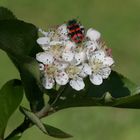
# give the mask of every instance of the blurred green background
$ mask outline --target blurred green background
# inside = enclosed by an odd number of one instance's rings
[[[87,28],[92,27],[100,31],[103,37],[106,41],[109,47],[113,48],[113,54],[115,61],[115,65],[114,69],[119,72],[123,74],[136,83],[140,85],[140,80],[139,76],[140,68],[140,24],[140,0],[116,0],[71,0],[68,1],[64,0],[0,0],[0,6],[4,6],[8,8],[13,11],[18,18],[34,24],[37,26],[47,30],[50,26],[58,25],[70,19],[77,17],[81,20],[82,24]],[[75,108],[71,109],[63,110],[43,120],[45,122],[52,125],[57,127],[75,136],[69,140],[140,140],[140,110],[121,109],[107,108],[100,108],[92,107],[88,108],[84,108]],[[3,51],[0,50],[0,87],[7,81],[20,76],[14,66]],[[39,140],[37,139],[46,140],[56,140],[45,135],[40,132],[35,126],[24,133],[21,140],[32,140],[30,139]],[[7,134],[22,121],[22,117],[18,110],[16,111],[9,121],[9,125],[7,129]],[[23,104],[27,106],[27,102],[24,101]]]

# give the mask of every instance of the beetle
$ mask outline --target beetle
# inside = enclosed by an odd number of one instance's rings
[[[84,39],[85,35],[85,31],[83,26],[75,19],[71,20],[69,20],[67,24],[68,34],[68,35],[71,39],[73,41],[76,43],[81,43]]]

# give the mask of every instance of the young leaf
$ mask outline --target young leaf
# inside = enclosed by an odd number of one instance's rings
[[[72,136],[71,135],[66,133],[59,129],[49,125],[45,124],[44,125],[48,133],[48,135],[49,135],[56,138],[71,138]]]
[[[61,96],[53,106],[56,111],[65,108],[73,107],[88,106],[111,106],[116,107],[135,108],[140,108],[140,95],[137,93],[140,93],[139,88],[138,86],[137,86],[132,82],[123,76],[114,71],[113,70],[109,78],[105,80],[104,81],[102,85],[98,86],[93,85],[89,80],[88,78],[85,80],[86,86],[84,90],[78,92],[71,88],[70,86],[66,87]]]
[[[72,137],[72,136],[56,128],[49,125],[43,124],[41,121],[34,113],[23,107],[20,107],[20,111],[34,124],[44,133],[53,137],[60,138],[68,138]]]
[[[21,102],[23,95],[23,89],[21,83],[21,82],[22,81],[14,79],[16,80],[11,80],[6,83],[2,88],[0,91],[0,137],[3,137],[4,136],[4,132],[9,118],[17,108]]]
[[[23,107],[20,107],[20,111],[30,120],[31,120],[31,122],[37,126],[40,130],[46,134],[48,134],[48,133],[46,129],[41,121],[34,113]]]

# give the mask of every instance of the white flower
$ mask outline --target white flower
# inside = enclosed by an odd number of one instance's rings
[[[68,40],[69,39],[68,34],[67,25],[66,24],[62,24],[62,25],[58,27],[57,31],[61,38],[65,40]]]
[[[115,60],[111,59],[113,58],[108,56],[104,58],[104,63],[103,61],[104,65],[110,66],[113,65],[114,61]]]
[[[62,57],[64,61],[69,62],[73,60],[74,54],[72,51],[65,51],[62,53]]]
[[[79,91],[83,89],[84,89],[85,85],[83,79],[79,77],[76,77],[76,78],[70,81],[70,86],[74,89],[78,91]]]
[[[61,45],[65,44],[64,43],[63,41],[51,41],[50,44],[50,46]]]
[[[37,43],[41,45],[46,45],[50,43],[50,38],[46,37],[39,37],[41,38],[37,39]]]
[[[109,67],[104,67],[101,72],[102,72],[101,75],[102,73],[102,78],[105,79],[107,79],[111,72],[111,68]]]
[[[40,29],[39,31],[44,35],[44,37],[40,37],[37,39],[37,43],[41,46],[44,51],[45,49],[45,51],[50,49],[52,47],[50,46],[59,45],[64,45],[65,41],[63,40],[62,39],[60,34],[59,36],[56,32],[52,31],[46,32]]]
[[[65,45],[65,50],[69,50],[74,49],[76,48],[76,44],[74,42],[67,40],[69,41],[66,41],[64,45]]]
[[[92,70],[90,66],[86,63],[84,63],[84,64],[79,66],[80,70],[79,76],[83,78],[87,77],[87,76],[92,74]]]
[[[103,50],[99,50],[94,52],[93,53],[91,57],[91,60],[102,61],[103,61],[103,60],[105,57],[106,56],[104,51]],[[90,60],[89,59],[89,61],[90,61]]]
[[[41,37],[37,39],[37,43],[41,46],[43,50],[48,50],[50,47],[50,38],[46,37]]]
[[[44,64],[52,64],[54,60],[53,55],[49,52],[41,52],[37,54],[36,53],[36,58],[38,61],[43,63]]]
[[[92,57],[89,60],[89,66],[90,66],[92,70],[92,74],[90,76],[90,80],[94,85],[98,85],[102,84],[104,78],[105,79],[109,77],[107,76],[109,76],[111,72],[111,68],[110,67],[114,62],[112,58],[105,55],[105,52],[103,50],[99,50],[99,51],[94,52]]]
[[[45,65],[44,74],[44,75],[42,79],[43,86],[47,89],[49,89],[53,88],[53,86],[55,85],[55,81],[58,85],[66,85],[68,83],[69,79],[69,78],[65,71],[61,70],[59,70],[54,66],[56,65]]]
[[[79,65],[79,64],[84,62],[86,59],[86,54],[84,50],[83,51],[77,52],[75,52],[74,59],[74,63],[73,61],[74,65]]]
[[[57,28],[51,30],[47,32],[46,32],[41,29],[39,29],[43,36],[37,39],[37,43],[41,46],[44,51],[45,52],[40,52],[36,54],[36,58],[39,63],[39,69],[41,74],[41,78],[42,84],[44,88],[49,89],[53,88],[55,84],[57,84],[61,86],[69,83],[72,88],[78,91],[84,89],[85,85],[84,80],[85,77],[89,78],[91,82],[95,85],[100,85],[103,83],[103,79],[107,79],[109,76],[111,72],[111,67],[114,63],[114,61],[112,57],[110,57],[103,46],[104,44],[105,43],[101,41],[101,34],[97,31],[96,30],[91,28],[87,30],[86,34],[83,33],[84,37],[82,41],[79,43],[73,42],[68,33],[67,24],[63,24]],[[77,37],[76,31],[72,31],[75,35]]]
[[[86,41],[84,45],[86,48],[86,53],[88,60],[89,58],[90,57],[91,57],[93,53],[97,48],[97,42],[93,41]]]
[[[69,78],[67,74],[63,71],[59,71],[61,72],[57,72],[55,75],[55,79],[57,83],[57,84],[62,85],[66,85],[68,82]]]
[[[90,77],[90,81],[95,85],[101,85],[103,81],[103,79],[101,75],[97,74],[92,74]]]
[[[59,34],[67,36],[68,33],[67,26],[66,24],[63,24],[57,28],[57,31]]]
[[[86,41],[84,45],[85,45],[86,48],[92,50],[90,51],[94,51],[97,47],[97,45],[95,41]]]
[[[96,41],[100,39],[101,35],[100,33],[92,28],[88,29],[88,30],[86,34],[86,37],[90,39],[91,40]]]
[[[64,61],[60,61],[56,60],[54,62],[55,67],[59,70],[63,70],[67,68],[69,65],[70,64]]]
[[[48,76],[49,75],[44,75],[43,80],[42,78],[42,83],[44,87],[44,88],[49,89],[53,88],[53,87],[55,83],[54,79],[53,78]]]
[[[66,73],[68,74],[69,78],[74,79],[80,72],[80,68],[74,65],[69,65],[66,69]]]
[[[38,30],[42,35],[47,36],[48,36],[49,32],[47,32],[43,31],[40,27]]]

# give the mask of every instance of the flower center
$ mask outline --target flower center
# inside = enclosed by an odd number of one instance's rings
[[[57,70],[55,66],[53,65],[45,65],[45,73],[48,75],[54,75],[54,74]]]
[[[93,61],[93,63],[92,61],[90,65],[92,70],[95,74],[99,73],[99,72],[101,69],[103,65],[103,63],[99,61]]]
[[[55,46],[51,46],[50,51],[53,55],[54,53],[54,57],[57,58],[61,56],[62,54],[62,46],[58,45],[53,45]]]
[[[76,75],[80,73],[80,69],[78,67],[74,66],[69,66],[66,70],[66,72],[69,76],[70,78],[74,78]]]

